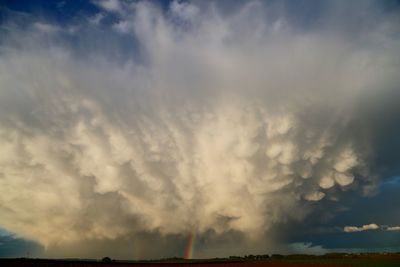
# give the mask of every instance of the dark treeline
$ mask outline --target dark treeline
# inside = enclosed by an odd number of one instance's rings
[[[0,266],[15,267],[25,266],[23,267],[38,266],[44,267],[51,266],[78,266],[82,267],[87,266],[114,266],[118,266],[120,267],[144,264],[148,267],[157,266],[170,263],[177,264],[182,264],[183,267],[186,264],[193,264],[199,266],[206,264],[230,263],[269,262],[276,262],[305,261],[309,262],[325,260],[343,260],[341,259],[353,260],[393,260],[400,263],[400,252],[391,253],[385,252],[379,253],[330,253],[322,255],[300,254],[289,254],[291,255],[274,254],[252,255],[252,254],[241,256],[230,256],[226,258],[196,259],[185,259],[180,257],[176,257],[153,260],[142,260],[138,261],[128,260],[116,260],[109,257],[105,257],[101,259],[46,259],[18,258],[12,259],[8,258],[0,259]]]

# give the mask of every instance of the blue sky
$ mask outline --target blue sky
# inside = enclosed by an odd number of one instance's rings
[[[400,251],[400,178],[399,159],[400,109],[397,102],[400,92],[399,67],[400,1],[157,1],[153,2],[108,0],[90,1],[4,1],[0,5],[0,136],[0,150],[6,151],[0,163],[0,257],[101,257],[106,253],[112,257],[134,259],[182,256],[189,235],[195,235],[194,257],[208,257],[264,253],[322,253],[332,251]]]

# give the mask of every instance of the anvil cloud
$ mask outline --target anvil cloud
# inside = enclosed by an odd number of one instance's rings
[[[268,248],[272,242],[285,243],[280,236],[269,232],[281,224],[300,222],[328,203],[341,201],[343,194],[364,197],[375,193],[380,176],[374,160],[376,137],[375,121],[368,121],[364,104],[370,102],[370,96],[390,95],[400,83],[400,54],[398,16],[381,16],[367,0],[349,7],[349,13],[362,16],[360,22],[348,21],[349,27],[341,25],[340,4],[332,4],[321,17],[321,26],[305,29],[294,23],[288,14],[280,14],[277,7],[258,2],[243,3],[229,12],[223,12],[217,4],[172,2],[166,10],[150,2],[109,1],[93,2],[100,10],[97,14],[63,25],[30,17],[32,23],[22,26],[11,20],[3,26],[0,58],[0,226],[23,237],[43,244],[49,250],[81,244],[132,239],[142,240],[144,235],[180,246],[187,235],[194,232],[205,240],[197,255],[208,256],[207,248],[220,242],[218,238],[233,232],[244,244],[253,243],[260,249]],[[144,257],[154,256],[146,244],[143,248]],[[376,97],[376,106],[381,107],[380,98]],[[128,252],[120,257],[131,257]]]

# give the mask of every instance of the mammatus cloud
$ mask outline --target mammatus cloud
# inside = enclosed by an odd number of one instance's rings
[[[279,224],[301,221],[327,202],[340,202],[342,195],[354,194],[364,196],[373,193],[378,179],[369,166],[373,158],[372,133],[355,123],[364,115],[359,109],[365,95],[399,83],[399,48],[393,21],[376,16],[373,9],[357,6],[379,22],[375,25],[358,25],[357,39],[345,30],[329,26],[313,31],[298,29],[283,16],[270,19],[268,7],[258,2],[250,2],[225,15],[213,4],[205,7],[187,3],[173,2],[166,12],[147,2],[121,2],[115,1],[96,1],[103,11],[67,33],[77,38],[72,44],[63,41],[62,27],[41,22],[25,29],[12,26],[0,52],[0,225],[22,236],[39,242],[49,248],[73,248],[77,242],[82,250],[94,243],[133,241],[135,247],[142,246],[144,257],[154,256],[148,247],[157,252],[171,244],[183,247],[185,237],[194,232],[202,246],[197,253],[206,256],[221,242],[227,247],[221,254],[232,251],[227,244],[235,238],[244,246],[266,250],[272,242],[278,248],[282,238],[268,231]],[[111,25],[102,25],[102,21],[111,14],[119,19]],[[163,240],[157,248],[145,243],[156,238]],[[107,41],[111,33],[116,35],[115,44]],[[102,27],[103,34],[95,27]]]

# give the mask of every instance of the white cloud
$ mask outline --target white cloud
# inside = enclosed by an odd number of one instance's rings
[[[122,4],[121,4],[120,0],[101,0],[93,2],[105,10],[111,12],[121,13],[123,10]]]
[[[352,226],[345,226],[344,228],[344,232],[360,232],[370,230],[375,230],[381,228],[376,224],[367,224],[369,225],[364,225],[360,227]]]
[[[388,226],[382,225],[380,226],[376,224],[370,224],[368,225],[364,225],[360,227],[352,226],[348,226],[344,227],[344,232],[358,232],[370,230],[383,229],[387,231],[400,231],[400,226]]]
[[[386,228],[386,230],[391,231],[400,231],[400,226],[394,226]]]

